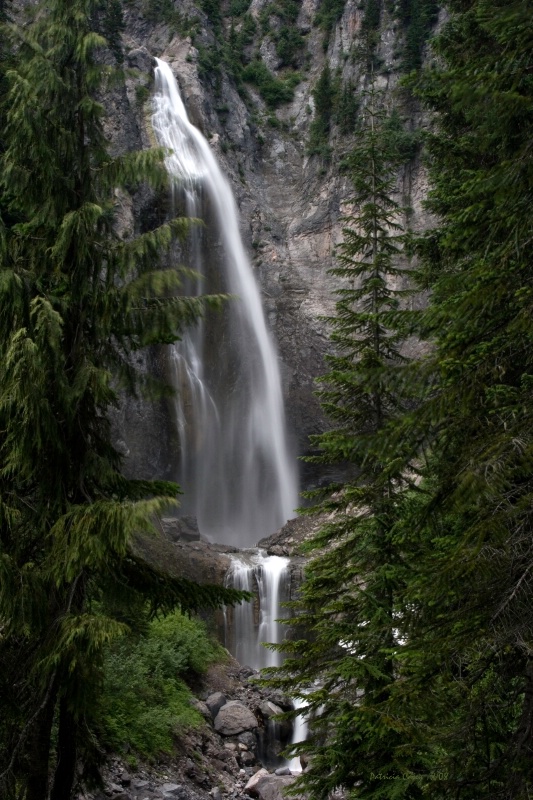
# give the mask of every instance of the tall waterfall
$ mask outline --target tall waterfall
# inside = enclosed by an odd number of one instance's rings
[[[187,245],[190,265],[205,278],[192,292],[227,292],[237,297],[227,302],[225,312],[196,325],[172,351],[173,379],[177,387],[176,418],[180,442],[180,483],[184,491],[183,511],[196,515],[201,531],[215,541],[246,548],[254,545],[259,539],[276,531],[292,515],[298,499],[296,465],[288,449],[277,355],[265,321],[258,288],[240,238],[236,205],[230,187],[204,137],[190,122],[169,65],[156,58],[156,91],[153,103],[152,125],[159,144],[172,151],[165,161],[172,179],[175,204],[183,204],[186,215],[206,220],[206,227],[195,226]]]

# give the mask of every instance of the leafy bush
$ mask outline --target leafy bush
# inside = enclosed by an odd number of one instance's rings
[[[263,99],[269,108],[273,109],[286,102],[289,102],[293,96],[293,87],[287,82],[279,79],[270,72],[262,60],[256,59],[249,64],[243,71],[242,76],[243,80],[247,81],[255,85],[258,89]]]
[[[290,66],[294,67],[298,65],[301,52],[306,39],[298,32],[296,28],[290,25],[284,25],[279,31],[275,38],[276,48],[276,52],[282,63],[282,66]]]
[[[243,15],[248,9],[250,5],[250,0],[231,0],[228,15],[232,17],[237,17]]]
[[[175,735],[181,730],[201,725],[202,717],[190,704],[191,694],[185,681],[205,671],[211,663],[221,657],[222,649],[210,640],[202,623],[175,612],[168,616],[150,623],[147,635],[138,637],[129,636],[115,642],[104,660],[104,689],[98,713],[101,742],[114,751],[131,750],[146,758],[154,758],[160,752],[171,753]]]
[[[222,29],[222,19],[221,4],[220,0],[200,0],[200,6],[206,14],[216,33],[220,33]]]
[[[329,65],[327,61],[325,66],[312,93],[315,101],[315,117],[310,127],[310,136],[308,148],[309,155],[322,155],[328,150],[327,146],[329,137],[333,107],[334,96],[333,85]]]
[[[326,44],[329,39],[330,34],[337,21],[341,17],[344,10],[345,0],[322,0],[315,17],[315,23],[326,32]]]
[[[300,61],[302,49],[305,43],[305,37],[295,28],[300,9],[300,4],[294,0],[278,0],[265,6],[261,11],[259,17],[260,25],[263,35],[269,33],[275,43],[277,56],[281,59],[281,66],[297,67]],[[278,30],[270,30],[270,18],[273,16],[277,17],[281,24]]]
[[[419,130],[411,131],[406,129],[398,111],[395,107],[391,113],[384,127],[384,135],[389,152],[393,154],[392,156],[398,164],[406,163],[412,160],[416,155],[421,145],[422,135]]]

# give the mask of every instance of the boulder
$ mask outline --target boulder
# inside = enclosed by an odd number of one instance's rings
[[[244,787],[244,791],[248,794],[253,797],[259,797],[258,793],[257,788],[262,779],[269,776],[270,773],[264,768],[257,771],[249,780]]]
[[[252,766],[256,764],[256,756],[250,751],[246,750],[241,752],[239,756],[239,761],[243,767],[248,767]]]
[[[295,778],[291,776],[280,776],[270,774],[262,777],[258,782],[256,788],[256,796],[261,800],[285,800],[285,789],[293,783]]]
[[[184,786],[180,784],[169,783],[165,783],[160,787],[160,791],[164,798],[175,800],[188,800],[188,793]]]
[[[154,60],[153,58],[146,48],[144,46],[137,48],[130,51],[127,56],[128,66],[135,68],[144,73],[150,73],[153,68]]]
[[[173,541],[196,542],[201,540],[201,535],[198,526],[197,518],[191,515],[172,518],[163,518],[161,521],[163,529],[167,536]]]
[[[264,718],[269,719],[276,715],[283,713],[282,708],[277,705],[269,700],[265,700],[260,704],[259,709]]]
[[[218,714],[221,708],[225,705],[227,701],[225,695],[221,692],[216,692],[206,697],[205,703],[214,720]]]
[[[238,701],[230,701],[221,708],[216,717],[214,723],[215,730],[222,735],[227,736],[234,736],[245,731],[249,731],[258,727],[258,722],[253,712],[242,703]]]

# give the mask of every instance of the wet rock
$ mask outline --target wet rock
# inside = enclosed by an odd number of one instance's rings
[[[256,756],[250,751],[247,750],[240,753],[239,759],[242,766],[245,767],[254,765],[256,762]]]
[[[284,694],[279,690],[275,690],[268,692],[268,699],[273,703],[278,706],[284,711],[292,710],[294,706],[291,698]]]
[[[215,718],[214,725],[216,731],[225,736],[233,736],[243,732],[252,730],[258,727],[258,722],[253,712],[242,703],[238,701],[230,701],[222,707]]]
[[[130,51],[127,56],[128,65],[144,73],[149,73],[153,67],[154,61],[152,56],[145,47],[139,47]]]
[[[292,774],[291,771],[288,766],[284,766],[286,767],[281,767],[275,770],[275,775],[278,776],[289,776]]]
[[[164,798],[176,798],[176,800],[188,800],[188,793],[186,789],[180,784],[166,783],[161,786],[160,791]]]
[[[258,671],[248,666],[244,666],[239,670],[239,674],[238,676],[241,681],[247,681],[249,678],[254,677],[259,675]]]

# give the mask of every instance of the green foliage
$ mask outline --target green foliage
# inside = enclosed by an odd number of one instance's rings
[[[188,728],[202,725],[202,716],[189,704],[192,696],[186,685],[188,679],[205,671],[209,665],[223,654],[222,649],[210,641],[203,625],[197,621],[175,612],[162,619],[154,620],[150,625],[146,635],[135,638],[130,636],[116,640],[109,649],[104,660],[104,683],[97,713],[101,729],[99,738],[104,745],[115,752],[134,752],[145,758],[156,759],[161,752],[172,753],[175,737]]]
[[[136,101],[139,106],[143,106],[145,102],[149,99],[150,95],[150,91],[148,87],[141,84],[135,87],[135,93]]]
[[[315,115],[310,127],[310,136],[308,148],[309,155],[324,153],[324,148],[327,147],[331,125],[331,121],[334,101],[333,96],[333,85],[329,63],[326,62],[313,93],[315,104]]]
[[[396,153],[396,157],[399,164],[407,163],[413,159],[419,151],[421,144],[421,134],[419,130],[406,130],[404,123],[397,108],[393,108],[385,127],[384,134],[387,139],[387,143],[389,148]]]
[[[441,65],[422,74],[417,91],[428,107],[437,113],[438,127],[428,138],[432,187],[429,205],[440,224],[415,244],[421,261],[420,284],[431,289],[431,303],[420,319],[419,331],[432,344],[429,354],[408,376],[419,395],[419,404],[390,435],[389,446],[430,453],[421,492],[406,525],[417,543],[411,559],[412,574],[406,588],[403,625],[408,642],[403,658],[402,680],[397,682],[389,712],[412,729],[414,718],[432,752],[432,762],[446,774],[446,781],[432,785],[432,798],[528,797],[533,785],[531,737],[527,733],[533,724],[531,696],[531,590],[529,585],[532,519],[531,362],[531,195],[533,111],[531,88],[532,23],[528,3],[470,0],[450,3],[451,17],[434,44]]]
[[[439,7],[437,0],[398,0],[396,7],[396,15],[405,30],[405,41],[403,50],[402,65],[403,71],[408,72],[419,69],[422,64],[423,49],[438,17]]]
[[[155,535],[154,519],[174,502],[179,488],[170,482],[128,480],[121,475],[122,458],[113,445],[109,415],[119,403],[119,394],[140,391],[147,379],[136,370],[133,352],[150,344],[172,342],[207,306],[219,307],[222,297],[192,298],[182,295],[183,269],[167,269],[164,259],[173,243],[188,231],[188,221],[177,219],[124,242],[116,232],[117,194],[144,185],[166,191],[167,177],[161,151],[109,156],[103,129],[104,110],[99,100],[114,72],[99,57],[106,42],[97,31],[99,0],[46,0],[27,26],[3,28],[12,57],[2,109],[3,131],[0,177],[0,360],[3,368],[0,395],[0,653],[3,669],[0,701],[4,713],[0,737],[0,791],[7,800],[24,795],[29,800],[65,800],[71,796],[78,762],[90,770],[95,756],[90,722],[102,685],[103,652],[123,632],[142,601],[153,613],[218,605],[238,598],[234,593],[162,574],[144,560],[135,542],[138,535]],[[54,721],[58,734],[51,749]]]
[[[157,24],[158,23],[164,22],[168,24],[173,24],[175,17],[175,9],[173,0],[143,0],[143,14],[149,22]]]
[[[280,29],[275,37],[276,47],[276,52],[281,60],[281,66],[290,67],[298,67],[300,60],[300,53],[305,43],[305,39],[291,24],[285,24]]]
[[[360,99],[356,91],[355,85],[350,81],[348,81],[338,88],[334,95],[335,102],[334,111],[334,119],[337,124],[342,135],[353,135],[355,129],[357,124],[358,114],[360,107]]]
[[[309,768],[295,784],[294,792],[319,799],[341,786],[354,797],[418,796],[415,777],[393,784],[393,777],[424,766],[424,757],[413,748],[385,711],[398,667],[399,642],[395,622],[406,577],[397,530],[405,501],[405,487],[409,482],[397,458],[382,456],[379,443],[385,430],[398,418],[408,401],[398,390],[398,380],[406,366],[400,348],[407,335],[410,313],[400,310],[400,300],[410,292],[395,287],[406,271],[397,264],[402,246],[401,210],[392,198],[397,157],[386,133],[387,121],[373,89],[365,95],[364,122],[349,160],[349,173],[353,184],[352,213],[344,219],[343,240],[337,250],[337,266],[330,271],[338,280],[336,311],[328,320],[336,353],[328,358],[329,371],[321,380],[318,396],[334,427],[311,441],[321,452],[308,460],[322,464],[351,464],[359,478],[308,495],[319,503],[312,508],[327,513],[329,521],[306,547],[315,556],[307,567],[299,601],[293,606],[297,613],[289,622],[309,631],[311,640],[292,641],[280,647],[289,654],[282,668],[274,671],[269,683],[304,697],[311,715],[311,736],[294,750],[309,757]]]
[[[273,109],[284,103],[288,102],[293,98],[294,88],[288,81],[284,81],[274,76],[261,59],[256,59],[244,68],[242,75],[242,79],[251,83],[257,87],[268,108]]]
[[[301,59],[301,52],[306,40],[296,28],[296,24],[300,9],[300,4],[294,0],[278,0],[267,5],[260,12],[260,24],[263,34],[269,33],[275,42],[277,55],[281,60],[281,66],[292,67],[298,67]],[[278,18],[279,24],[275,30],[270,29],[270,19],[273,15]]]
[[[325,31],[325,43],[326,47],[331,33],[336,23],[340,18],[344,10],[345,0],[321,0],[320,4],[315,17],[315,23]]]
[[[220,34],[222,27],[222,21],[221,0],[200,0],[200,6],[207,16],[216,34]]]
[[[362,23],[362,31],[367,37],[371,37],[379,28],[381,20],[381,4],[380,0],[366,0],[364,9],[364,13]]]
[[[246,13],[250,5],[250,0],[231,0],[229,8],[229,16],[233,17],[237,17],[242,15]]]
[[[121,0],[111,0],[100,4],[101,14],[103,11],[102,22],[102,31],[108,43],[109,47],[120,65],[123,61],[123,52],[121,39],[121,35],[125,28],[122,6]]]
[[[174,0],[142,0],[141,8],[144,16],[151,24],[165,23],[173,32],[177,32],[184,36],[194,35],[199,25],[199,18],[195,15],[191,17],[177,9]]]

